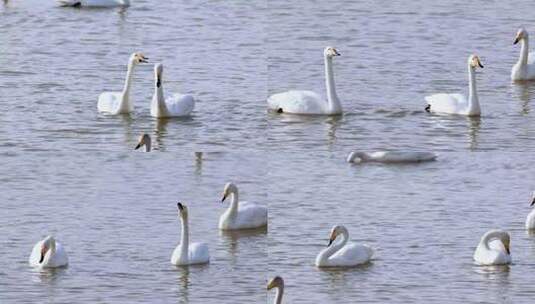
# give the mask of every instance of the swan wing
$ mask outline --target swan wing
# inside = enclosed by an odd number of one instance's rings
[[[189,246],[189,258],[190,264],[198,264],[205,263],[209,262],[210,257],[209,252],[209,248],[207,244],[205,243],[190,243]]]
[[[110,7],[123,6],[127,6],[129,5],[129,1],[128,0],[124,1],[118,0],[57,0],[58,4],[61,6],[72,6],[95,7]]]
[[[372,154],[373,158],[378,160],[390,163],[407,163],[414,162],[431,161],[436,159],[436,154],[429,152],[410,152],[392,151],[387,152],[376,152]]]
[[[303,91],[294,90],[272,95],[267,100],[269,109],[277,112],[299,114],[324,114],[326,111],[325,106],[326,108],[327,102],[320,95],[312,91]]]
[[[428,109],[432,112],[450,113],[453,114],[457,113],[461,113],[466,110],[468,104],[467,100],[465,96],[461,94],[452,94],[440,93],[424,97],[430,108]]]
[[[237,225],[244,229],[262,227],[267,225],[267,217],[268,213],[267,208],[253,203],[245,202],[240,202],[238,209]]]
[[[370,261],[374,253],[374,251],[370,246],[353,243],[349,243],[328,259],[331,260],[331,264],[338,266],[353,266],[357,265],[364,264]]]
[[[484,245],[480,243],[477,248],[474,254],[474,259],[478,265],[500,265],[507,264],[511,263],[511,256],[507,253],[503,244],[500,240],[493,240],[489,242],[489,250]]]
[[[186,116],[190,114],[193,110],[195,105],[195,101],[192,95],[184,94],[174,94],[165,100],[168,111],[172,116]]]
[[[56,248],[55,252],[50,258],[46,266],[49,267],[60,267],[68,265],[68,257],[63,247],[60,243],[56,241]]]
[[[100,95],[98,101],[98,111],[101,112],[113,114],[117,114],[120,104],[122,96],[122,93],[118,92],[105,92],[101,94]]]

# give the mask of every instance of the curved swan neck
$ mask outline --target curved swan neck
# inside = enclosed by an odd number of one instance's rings
[[[284,286],[278,285],[280,286],[277,286],[276,294],[274,302],[274,304],[282,304],[282,299],[284,290]]]
[[[504,233],[501,231],[491,231],[489,232],[488,232],[482,237],[481,242],[485,248],[487,250],[491,250],[489,246],[489,243],[491,240],[498,239],[503,243],[503,241]]]
[[[328,104],[328,108],[329,112],[334,113],[341,113],[342,109],[340,102],[336,93],[334,76],[333,69],[332,57],[328,56],[324,56],[325,73],[326,81],[326,87]]]
[[[233,188],[231,194],[231,201],[229,209],[229,216],[233,216],[237,214],[238,208],[239,199],[238,190],[237,188]]]
[[[524,66],[527,65],[529,52],[529,37],[526,33],[524,37],[521,41],[521,45],[520,56],[518,62],[522,65]]]
[[[349,236],[347,230],[343,230],[341,234],[342,235],[342,239],[340,241],[336,241],[336,240],[326,249],[320,253],[320,255],[318,259],[321,263],[326,261],[334,254],[344,247],[348,241]]]
[[[469,96],[468,100],[469,106],[468,112],[471,113],[480,112],[480,107],[478,99],[476,83],[476,77],[475,68],[474,68],[470,65],[468,66],[469,80]]]
[[[187,216],[181,215],[181,225],[182,229],[181,234],[181,250],[180,259],[186,259],[188,258],[189,244],[189,233],[188,220]]]

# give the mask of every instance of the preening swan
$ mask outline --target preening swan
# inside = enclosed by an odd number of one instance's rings
[[[228,230],[249,229],[262,227],[267,225],[267,208],[251,203],[243,201],[239,202],[238,191],[237,186],[232,183],[227,183],[224,188],[222,201],[223,203],[228,196],[231,196],[231,202],[229,208],[221,215],[219,223],[219,228],[223,230]]]
[[[135,148],[135,150],[136,150],[144,146],[145,146],[145,152],[150,152],[151,150],[151,136],[145,133],[141,135]]]
[[[328,247],[320,252],[317,257],[315,263],[317,267],[348,267],[355,266],[369,262],[374,253],[373,249],[366,245],[361,245],[354,243],[348,243],[349,237],[348,230],[343,226],[339,225],[333,227],[330,234],[329,243]],[[336,242],[335,241],[338,235],[341,235],[341,240]]]
[[[518,31],[513,44],[518,44],[516,43],[521,42],[521,47],[520,56],[516,64],[512,68],[511,75],[511,79],[514,81],[531,80],[535,79],[535,60],[533,52],[529,52],[529,37],[528,33],[524,28],[520,28]]]
[[[535,229],[535,209],[532,209],[532,210],[528,215],[526,219],[525,225],[526,229],[531,230]],[[529,205],[533,207],[535,204],[535,192],[532,192],[531,204]]]
[[[368,153],[364,152],[351,152],[347,158],[347,162],[359,163],[362,162],[371,162],[394,163],[415,163],[428,161],[432,161],[436,160],[436,154],[429,152],[405,152],[383,151],[379,151],[375,152]]]
[[[57,0],[57,1],[60,6],[81,7],[114,7],[123,6],[125,7],[130,5],[130,0]]]
[[[510,264],[512,260],[510,253],[510,237],[508,233],[504,231],[498,230],[491,230],[484,234],[478,246],[477,247],[473,257],[477,264],[484,265],[497,265]]]
[[[161,118],[168,117],[175,117],[188,116],[193,111],[195,104],[193,96],[185,94],[173,94],[172,96],[165,99],[164,96],[162,80],[163,72],[163,64],[156,64],[154,68],[155,76],[155,90],[151,105],[151,110],[150,112],[153,117]]]
[[[182,233],[181,242],[175,249],[172,255],[171,259],[171,263],[175,265],[183,265],[202,264],[209,263],[209,249],[207,244],[203,243],[189,243],[188,211],[187,207],[179,202],[178,204],[179,216],[181,219],[182,229]]]
[[[46,238],[36,243],[33,248],[32,252],[29,259],[29,264],[32,266],[36,266],[44,268],[53,268],[60,267],[68,265],[68,257],[61,244],[55,240],[53,236],[47,236]]]
[[[469,87],[469,93],[468,100],[463,94],[452,94],[442,93],[426,96],[425,99],[427,102],[426,111],[431,112],[451,114],[457,114],[471,116],[479,116],[481,113],[479,102],[477,94],[475,71],[477,67],[483,68],[479,57],[475,55],[471,55],[468,59]]]
[[[313,91],[308,91],[294,90],[272,95],[267,100],[269,109],[279,113],[306,114],[314,114],[333,115],[342,114],[342,107],[340,102],[336,93],[332,62],[333,57],[340,56],[340,54],[334,47],[326,47],[324,50],[324,57],[326,84],[326,99]]]
[[[277,288],[274,304],[281,304],[282,302],[282,298],[284,290],[284,281],[281,276],[276,276],[269,281],[267,286],[267,290],[270,290],[274,288]]]
[[[144,63],[148,62],[148,58],[140,53],[134,53],[130,56],[129,60],[126,78],[123,90],[122,92],[106,92],[102,93],[99,97],[98,104],[98,111],[115,115],[129,113],[133,111],[133,105],[129,98],[130,91],[134,68],[137,64]]]

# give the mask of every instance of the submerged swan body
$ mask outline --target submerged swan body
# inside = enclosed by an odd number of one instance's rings
[[[342,114],[342,107],[335,90],[335,85],[332,62],[333,57],[340,56],[340,54],[334,47],[327,47],[324,51],[325,72],[326,82],[326,89],[327,97],[326,99],[315,92],[295,90],[285,92],[272,95],[267,100],[268,106],[271,111],[282,113],[320,115],[333,115]]]
[[[119,92],[105,92],[100,94],[98,101],[98,108],[99,112],[107,113],[112,115],[123,114],[129,113],[133,111],[133,105],[129,97],[133,75],[134,67],[141,63],[148,62],[146,57],[140,53],[134,53],[130,56],[129,60],[126,78],[124,86],[123,91]]]
[[[269,281],[267,286],[267,290],[272,290],[270,289],[276,288],[276,295],[273,303],[276,304],[281,304],[284,291],[284,281],[281,276],[276,276]]]
[[[511,79],[514,81],[535,80],[535,56],[533,52],[529,52],[529,37],[528,33],[524,28],[520,28],[517,33],[515,40],[513,44],[521,43],[521,49],[519,58],[516,64],[512,67],[511,74]]]
[[[154,69],[155,71],[155,90],[151,104],[151,116],[159,118],[189,116],[193,110],[195,105],[194,96],[185,94],[174,94],[170,97],[164,98],[162,78],[163,74],[163,64],[157,64]]]
[[[350,267],[368,263],[371,259],[374,253],[373,249],[366,245],[361,245],[354,243],[348,243],[349,237],[347,229],[343,226],[334,226],[331,231],[328,248],[321,251],[316,258],[315,265],[318,267]],[[341,235],[341,241],[335,242],[336,238]]]
[[[178,204],[179,216],[181,219],[182,229],[182,233],[181,242],[175,249],[172,255],[171,259],[171,263],[175,265],[185,265],[202,264],[209,263],[210,258],[208,245],[204,243],[190,243],[189,240],[188,211],[187,207],[179,202]]]
[[[125,7],[130,5],[130,0],[57,0],[57,1],[60,6],[81,7],[118,7],[120,6]]]
[[[135,148],[135,150],[137,150],[142,147],[145,146],[145,152],[150,152],[151,150],[151,136],[145,133],[141,135]]]
[[[220,216],[219,227],[222,230],[228,230],[251,229],[267,226],[267,208],[251,203],[241,201],[239,203],[238,190],[237,186],[232,183],[227,183],[224,188],[222,202],[229,196],[231,196],[231,202],[229,208]]]
[[[482,265],[499,265],[510,264],[512,260],[510,253],[510,237],[508,233],[504,231],[498,230],[491,230],[484,234],[479,243],[477,247],[473,257],[477,264]]]
[[[62,267],[68,265],[68,257],[61,244],[55,240],[53,236],[47,236],[46,238],[36,243],[33,248],[32,252],[29,259],[29,264],[32,266],[46,268],[53,268]]]
[[[481,113],[480,106],[477,93],[475,71],[477,67],[484,68],[480,61],[479,57],[475,55],[471,55],[468,59],[469,85],[469,95],[467,99],[465,95],[459,94],[454,94],[440,93],[424,97],[427,103],[425,110],[429,112],[464,115],[469,116],[479,116]]]
[[[432,161],[436,160],[436,154],[429,152],[406,152],[384,151],[378,151],[376,152],[367,153],[365,152],[352,152],[348,155],[347,162],[352,162],[356,163],[365,162],[371,162],[394,163],[415,163],[428,161]]]
[[[535,209],[533,209],[528,215],[526,218],[525,225],[526,229],[531,230],[535,230]],[[532,208],[535,204],[535,192],[533,192],[530,206],[532,206]]]

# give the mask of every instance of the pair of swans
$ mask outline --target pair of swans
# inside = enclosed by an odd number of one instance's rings
[[[54,236],[47,236],[46,238],[36,243],[33,248],[32,252],[29,258],[29,264],[34,267],[47,268],[54,268],[63,267],[68,265],[68,258],[66,253],[61,244],[55,240]]]
[[[60,6],[71,7],[126,7],[130,5],[130,0],[56,0]]]
[[[151,116],[158,118],[181,117],[190,115],[194,108],[195,104],[193,96],[185,94],[174,94],[167,98],[164,97],[163,86],[163,64],[156,64],[154,68],[155,80],[155,89],[151,103]],[[139,63],[148,63],[148,58],[141,53],[136,52],[130,56],[127,71],[124,87],[121,92],[105,92],[100,95],[98,101],[98,111],[113,115],[133,113],[134,106],[130,99],[130,92],[133,76],[134,69]]]
[[[347,162],[352,163],[370,162],[391,163],[416,163],[436,160],[436,154],[431,152],[414,152],[392,151],[379,151],[370,153],[364,152],[351,152],[347,158]]]

